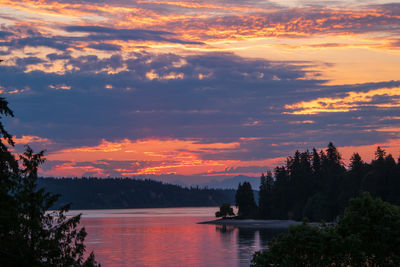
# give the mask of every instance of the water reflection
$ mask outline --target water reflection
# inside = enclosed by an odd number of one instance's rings
[[[278,235],[287,231],[286,229],[261,229],[237,227],[233,226],[225,225],[218,225],[214,227],[220,235],[221,240],[228,243],[233,241],[236,242],[237,254],[236,258],[237,258],[239,266],[248,266],[251,259],[252,254],[256,251],[262,249],[266,249],[270,240],[274,237]]]
[[[97,259],[105,266],[192,266],[236,267],[249,266],[252,254],[256,251],[266,247],[269,239],[276,233],[265,230],[238,228],[230,226],[200,225],[195,223],[214,219],[208,214],[213,214],[216,208],[203,208],[194,210],[190,208],[181,209],[155,209],[153,214],[151,208],[145,211],[131,210],[124,210],[108,212],[103,210],[97,213],[93,211],[84,213],[82,223],[88,231],[87,244],[88,253],[94,249]]]

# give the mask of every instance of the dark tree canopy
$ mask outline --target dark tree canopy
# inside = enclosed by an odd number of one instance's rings
[[[243,184],[239,183],[237,191],[235,197],[235,204],[238,208],[238,216],[243,218],[252,217],[256,216],[257,212],[257,207],[255,202],[254,197],[253,191],[250,183],[248,182],[244,182]]]
[[[337,225],[331,226],[324,225],[320,227],[303,224],[299,226],[291,227],[288,233],[279,236],[271,241],[267,250],[255,253],[252,262],[252,267],[271,266],[350,266],[400,266],[400,207],[392,205],[377,198],[373,199],[369,193],[364,193],[358,198],[351,200],[349,206],[345,211],[344,215],[340,217]]]
[[[235,215],[233,209],[230,204],[231,203],[224,203],[220,206],[220,210],[215,213],[216,218],[217,217],[221,217],[225,218],[229,216],[233,216]]]
[[[84,259],[85,248],[84,241],[86,234],[85,228],[78,229],[80,215],[66,218],[66,213],[69,208],[68,204],[58,210],[49,212],[55,202],[59,196],[51,194],[42,189],[37,189],[38,169],[39,165],[44,162],[44,152],[34,153],[30,147],[26,147],[26,152],[17,159],[10,153],[6,144],[0,138],[0,257],[2,266],[97,266],[92,252],[88,258]],[[4,98],[0,98],[0,114],[12,116],[13,114]],[[0,133],[8,145],[14,146],[12,138],[0,122]],[[18,164],[22,165],[20,169]]]
[[[116,209],[136,208],[191,207],[217,206],[223,203],[233,203],[235,199],[235,190],[231,189],[215,189],[201,188],[197,186],[188,188],[177,185],[170,184],[148,179],[117,178],[99,178],[91,177],[69,178],[47,178],[38,178],[38,185],[44,188],[49,192],[61,195],[54,207],[60,207],[68,203],[72,202],[71,209]]]
[[[333,144],[329,143],[327,149],[319,152],[314,148],[312,152],[306,151],[302,152],[296,151],[293,157],[288,157],[286,166],[276,166],[274,178],[271,173],[266,176],[262,175],[260,184],[258,218],[275,219],[293,219],[300,220],[305,217],[313,221],[332,221],[343,212],[350,198],[356,197],[362,192],[366,191],[377,197],[394,204],[400,204],[400,164],[396,162],[392,156],[379,147],[375,153],[375,159],[369,164],[364,162],[358,153],[354,153],[350,160],[349,169],[345,168],[340,154]]]
[[[272,195],[274,183],[272,174],[269,170],[266,177],[263,173],[261,179],[259,195],[259,211],[260,217],[264,218],[268,218],[272,217],[272,209],[273,211],[272,203],[273,203],[272,199]]]

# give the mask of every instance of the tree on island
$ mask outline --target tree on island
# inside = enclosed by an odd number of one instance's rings
[[[255,267],[270,266],[389,266],[400,266],[400,207],[384,202],[378,198],[374,198],[368,193],[364,193],[358,198],[352,199],[343,216],[339,218],[337,225],[311,226],[307,224],[291,227],[288,233],[281,235],[269,242],[269,248],[262,252],[256,252],[253,257],[251,266]]]
[[[37,188],[38,168],[44,161],[44,151],[37,153],[27,146],[25,152],[18,159],[9,151],[8,147],[3,141],[7,142],[9,146],[14,147],[13,137],[5,130],[2,123],[0,122],[0,174],[0,256],[2,265],[8,266],[98,266],[92,252],[88,258],[84,259],[85,248],[84,241],[86,234],[85,228],[78,229],[80,215],[67,217],[66,213],[71,205],[67,205],[56,211],[49,211],[60,195],[54,195]],[[13,116],[13,112],[8,108],[8,103],[4,98],[0,98],[0,115]]]
[[[215,213],[216,218],[217,217],[220,217],[225,218],[229,216],[233,216],[235,215],[233,209],[230,204],[231,203],[224,203],[220,206],[220,210]]]
[[[257,206],[255,202],[254,197],[253,191],[250,183],[248,182],[244,182],[243,184],[239,183],[235,198],[236,207],[238,207],[238,216],[242,218],[247,218],[256,216],[257,212]]]

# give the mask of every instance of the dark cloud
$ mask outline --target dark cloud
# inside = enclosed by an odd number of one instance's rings
[[[167,31],[157,31],[141,29],[119,29],[107,27],[95,26],[68,26],[64,28],[68,32],[78,32],[87,33],[87,36],[81,36],[77,37],[60,35],[46,36],[41,33],[34,27],[24,26],[25,27],[12,26],[0,31],[0,39],[8,39],[5,41],[0,42],[0,47],[7,47],[9,50],[22,49],[26,47],[47,47],[59,50],[64,52],[69,48],[71,49],[82,50],[82,44],[87,47],[99,50],[119,52],[122,46],[106,43],[106,41],[153,41],[167,43],[190,44],[203,44],[199,42],[186,41],[175,37],[175,34]]]
[[[71,46],[66,42],[64,38],[51,37],[35,36],[36,37],[18,38],[14,39],[10,41],[8,46],[10,46],[14,49],[19,49],[23,48],[27,46],[34,47],[38,47],[43,46],[53,48],[60,50],[65,50]]]
[[[106,27],[96,26],[68,26],[64,29],[69,32],[81,32],[90,33],[87,37],[75,38],[77,39],[91,41],[119,40],[128,41],[134,40],[143,41],[152,41],[165,42],[187,44],[203,44],[200,42],[193,42],[181,40],[174,38],[167,38],[164,36],[173,36],[174,34],[170,32],[164,31],[158,31],[139,29],[119,29]]]
[[[193,36],[203,40],[210,39],[241,38],[241,36],[268,37],[305,38],[315,34],[368,33],[383,31],[393,33],[396,37],[399,32],[400,16],[400,3],[394,3],[389,5],[377,5],[370,9],[365,6],[359,10],[353,10],[350,12],[344,12],[335,8],[330,8],[318,6],[314,6],[298,8],[281,8],[277,9],[273,12],[252,12],[245,14],[234,14],[230,13],[220,16],[212,16],[194,20],[192,19],[173,21],[161,28],[170,29],[176,29],[181,32],[191,32]],[[235,30],[235,36],[232,36],[231,30]],[[218,32],[222,27],[225,31]]]
[[[366,9],[362,12],[355,11],[344,13],[340,10],[320,7],[316,6],[304,8],[278,8],[273,4],[263,1],[259,6],[275,7],[274,12],[247,12],[236,14],[225,11],[218,16],[213,16],[197,19],[185,19],[173,20],[165,25],[161,23],[151,29],[121,29],[110,26],[91,26],[71,25],[61,28],[68,32],[73,33],[86,33],[86,36],[68,36],[58,35],[50,36],[42,34],[33,26],[3,26],[0,32],[0,38],[7,39],[7,41],[0,42],[0,46],[7,47],[11,50],[27,47],[48,47],[63,51],[69,48],[81,50],[87,47],[99,50],[120,52],[120,46],[108,43],[108,41],[151,41],[169,43],[202,45],[204,40],[213,39],[233,38],[231,33],[233,29],[236,37],[245,36],[253,37],[280,36],[294,38],[304,38],[312,34],[343,33],[366,33],[380,31],[390,32],[395,36],[399,34],[400,14],[400,4],[396,3],[388,5],[376,5],[371,7],[381,12]],[[153,3],[141,4],[122,1],[118,1],[113,4],[132,7],[140,6],[145,9],[153,10],[161,14],[168,13],[179,9],[176,5],[172,5],[168,8],[162,8],[158,5]],[[235,1],[233,5],[237,7],[241,6],[250,7],[258,6],[252,0],[239,3]],[[192,36],[190,40],[182,38],[182,34]],[[393,48],[398,47],[398,43],[394,39]],[[9,51],[2,51],[1,54],[9,54]],[[284,30],[270,30],[276,27]],[[186,12],[192,8],[185,7]],[[222,27],[226,31],[219,31]],[[204,4],[210,4],[206,0]],[[325,44],[331,46],[336,44]]]
[[[89,72],[98,71],[106,68],[110,68],[115,69],[121,67],[122,67],[123,61],[121,56],[119,55],[113,55],[109,58],[101,59],[94,55],[89,55],[87,56],[83,56],[76,58],[71,58],[68,63],[70,65],[82,72]]]
[[[17,58],[16,61],[16,65],[21,68],[24,69],[29,65],[34,65],[36,64],[46,62],[41,59],[37,57],[27,57],[23,58]]]
[[[400,4],[360,6],[359,10],[341,7],[332,2],[305,1],[299,8],[290,8],[267,1],[245,0],[166,2],[117,0],[111,1],[100,0],[90,4],[84,0],[62,0],[59,2],[77,4],[66,8],[86,13],[80,22],[41,23],[39,19],[27,22],[23,16],[14,18],[6,14],[0,15],[4,20],[13,21],[0,26],[0,54],[6,63],[0,66],[0,92],[8,99],[17,118],[4,121],[10,132],[19,136],[23,134],[48,138],[53,142],[32,144],[35,149],[47,148],[50,154],[66,148],[98,145],[104,138],[108,141],[133,140],[150,138],[191,140],[197,144],[228,143],[236,142],[237,146],[226,148],[181,149],[176,152],[194,153],[202,160],[262,160],[290,155],[295,149],[322,148],[331,140],[338,146],[374,144],[397,138],[400,125],[399,96],[377,95],[367,100],[360,98],[348,112],[324,112],[317,114],[288,114],[301,108],[288,110],[285,105],[322,98],[344,98],[351,92],[365,92],[375,89],[400,87],[399,81],[332,86],[319,78],[318,69],[326,67],[314,62],[283,62],[239,57],[231,53],[199,53],[194,55],[158,54],[144,52],[152,47],[137,46],[149,41],[170,44],[193,44],[212,49],[210,40],[244,40],[269,37],[307,38],[313,35],[326,36],[350,36],[367,33],[371,42],[351,43],[350,46],[367,45],[375,49],[399,49]],[[145,168],[176,163],[172,157],[170,162],[104,160],[91,162],[49,161],[42,167],[47,172],[60,165],[89,170],[85,175],[96,175],[90,169],[101,169],[106,176],[122,176],[124,171],[137,172]],[[168,175],[154,178],[169,181],[218,177],[228,174],[265,171],[261,166],[244,166],[190,176]],[[104,5],[135,8],[138,12],[119,12],[116,18],[114,9],[95,8]],[[139,20],[144,16],[148,19],[142,25],[134,24],[132,28],[117,28],[120,22]],[[323,42],[308,46],[315,48],[343,47],[350,44]],[[101,26],[86,25],[91,22],[91,16],[104,19]],[[46,5],[46,12],[60,12],[60,5]],[[125,42],[142,52],[121,51]],[[15,152],[22,151],[22,146],[16,146]],[[384,127],[395,130],[382,131]]]
[[[46,56],[48,59],[52,61],[57,60],[61,60],[72,59],[71,55],[67,54],[68,53],[59,54],[55,53],[51,53]]]
[[[6,37],[14,35],[13,34],[13,33],[5,31],[0,31],[0,39],[2,39]]]
[[[51,161],[45,161],[45,163],[41,165],[41,169],[44,171],[48,171],[53,169],[57,167],[58,166],[62,165],[66,163],[72,163],[69,161],[53,160],[49,160]]]
[[[147,53],[135,53],[129,60],[116,55],[101,59],[96,56],[69,57],[63,54],[49,54],[48,58],[65,60],[70,70],[63,74],[47,73],[40,71],[25,72],[24,65],[39,61],[35,58],[20,59],[22,66],[0,66],[0,79],[5,90],[29,88],[26,92],[7,96],[18,120],[18,124],[10,124],[10,130],[16,134],[32,135],[50,138],[64,147],[98,144],[104,138],[110,141],[128,138],[132,140],[149,137],[162,138],[197,139],[204,143],[223,142],[240,142],[240,147],[234,149],[216,150],[204,150],[197,152],[201,158],[216,160],[224,159],[255,160],[288,155],[296,148],[324,147],[330,141],[336,142],[338,146],[382,142],[393,136],[385,132],[376,131],[381,127],[400,124],[398,120],[375,120],[380,116],[400,116],[399,108],[378,108],[372,104],[389,103],[397,99],[384,96],[375,97],[368,107],[364,102],[362,108],[346,113],[328,113],[313,115],[295,115],[285,114],[285,105],[314,99],[318,97],[345,97],[349,91],[361,92],[379,88],[388,88],[400,85],[398,81],[354,85],[328,86],[321,80],[309,79],[308,63],[275,62],[266,60],[242,58],[229,53],[215,53],[187,56],[168,54],[159,55]],[[56,90],[58,85],[68,85],[71,90]],[[118,67],[126,70],[117,72]],[[313,121],[304,124],[300,121]]]
[[[112,44],[102,43],[98,43],[100,44],[92,44],[87,47],[91,48],[96,49],[98,50],[111,51],[119,51],[121,50],[121,46]]]

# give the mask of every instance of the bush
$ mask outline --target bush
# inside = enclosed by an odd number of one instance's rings
[[[235,215],[233,209],[229,203],[225,203],[220,206],[220,210],[215,213],[216,218],[217,217],[221,217],[226,218],[228,216],[233,216]]]
[[[281,235],[271,241],[267,250],[255,253],[251,263],[252,267],[267,266],[400,266],[400,208],[378,199],[373,199],[369,193],[364,193],[358,198],[351,200],[348,208],[335,226],[312,226],[304,224],[290,228],[287,234]]]

